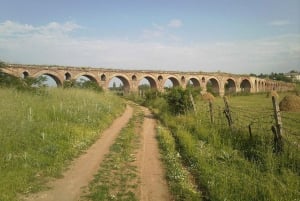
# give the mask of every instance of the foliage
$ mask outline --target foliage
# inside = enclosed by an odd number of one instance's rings
[[[202,200],[201,194],[195,187],[195,186],[190,179],[191,175],[190,174],[181,163],[181,158],[180,154],[176,151],[176,144],[174,139],[169,131],[165,128],[160,125],[157,130],[158,134],[158,138],[160,147],[162,151],[162,158],[166,166],[166,176],[174,199],[180,201],[198,201]]]
[[[2,67],[3,69],[6,65],[5,63],[0,61],[0,87],[7,87],[14,88],[18,90],[24,91],[41,92],[41,88],[43,87],[43,83],[46,81],[46,77],[43,77],[41,76],[37,78],[32,78],[28,77],[24,79],[16,77],[12,75],[6,73],[1,70]]]
[[[256,76],[260,78],[267,79],[265,78],[273,80],[288,82],[292,82],[293,81],[292,78],[288,77],[283,73],[276,73],[272,72],[271,74],[262,74],[262,73],[258,75],[254,74],[250,74],[251,76],[255,76],[256,78]],[[291,71],[290,73],[294,72],[295,71]]]
[[[166,88],[166,92],[162,93],[154,89],[146,89],[141,97],[136,94],[131,93],[125,97],[140,104],[149,107],[154,110],[158,109],[162,111],[169,112],[176,115],[182,114],[187,112],[193,108],[192,103],[190,97],[191,94],[195,100],[199,98],[199,96],[201,88],[188,87],[187,89],[183,89],[179,87],[174,87],[176,88]]]
[[[141,85],[140,86],[139,84],[138,89],[144,91],[152,89],[151,88],[149,84],[143,84]]]
[[[177,88],[172,88],[168,90],[165,96],[166,101],[168,104],[169,109],[171,113],[176,115],[185,113],[191,109],[193,108],[192,103],[190,99],[190,92],[179,87],[175,87]]]
[[[99,86],[96,82],[89,80],[84,80],[77,82],[79,81],[73,80],[66,80],[68,81],[64,81],[63,87],[66,88],[73,88],[90,89],[98,92],[102,92],[103,91],[102,87]]]
[[[85,149],[88,148],[104,129],[109,126],[113,119],[124,110],[124,105],[121,99],[108,93],[100,95],[91,91],[76,89],[63,89],[59,88],[45,89],[46,93],[38,95],[19,90],[0,88],[0,113],[5,115],[0,116],[0,185],[0,201],[7,201],[18,200],[16,196],[20,193],[25,194],[40,190],[44,186],[45,178],[49,177],[59,177],[66,164]]]

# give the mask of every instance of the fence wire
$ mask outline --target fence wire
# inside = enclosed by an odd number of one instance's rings
[[[273,137],[274,134],[272,132],[271,127],[276,125],[274,110],[269,108],[265,108],[257,107],[258,108],[249,107],[235,106],[229,104],[229,110],[231,115],[232,123],[232,127],[249,133],[249,126],[252,133],[250,134],[267,135]],[[283,134],[282,139],[289,145],[300,147],[300,115],[291,113],[283,112],[279,112],[282,119],[282,124]],[[210,124],[214,126],[222,127],[229,126],[226,117],[224,113],[225,106],[223,105],[214,104],[211,112],[208,103],[202,103],[200,107],[201,113],[200,117],[202,123]]]

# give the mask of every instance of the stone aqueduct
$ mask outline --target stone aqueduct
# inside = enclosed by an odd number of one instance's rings
[[[9,74],[19,77],[38,77],[43,75],[47,75],[53,78],[58,86],[62,86],[65,81],[76,79],[82,76],[86,77],[95,82],[105,90],[109,89],[109,84],[113,78],[118,77],[122,82],[124,87],[124,91],[129,92],[137,92],[139,84],[142,80],[147,79],[150,84],[151,88],[155,88],[159,91],[163,91],[167,80],[170,80],[174,86],[180,86],[184,88],[189,84],[191,84],[195,87],[201,87],[204,92],[210,84],[212,91],[222,96],[227,92],[238,92],[245,91],[253,93],[270,91],[274,89],[278,91],[285,91],[293,89],[295,85],[288,83],[266,79],[262,79],[246,75],[239,75],[224,73],[189,72],[165,71],[135,70],[123,70],[85,67],[68,67],[56,66],[34,65],[8,64],[8,66],[2,70]]]

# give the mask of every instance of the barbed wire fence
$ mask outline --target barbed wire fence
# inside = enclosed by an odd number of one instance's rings
[[[275,97],[272,97],[272,103],[270,100],[270,104],[272,104],[272,108],[270,107],[263,108],[261,107],[256,108],[244,106],[237,106],[230,104],[226,98],[224,98],[224,105],[218,104],[211,101],[206,102],[202,102],[200,106],[201,114],[201,119],[202,123],[211,124],[212,126],[226,128],[224,127],[229,127],[231,129],[241,130],[249,133],[250,138],[253,134],[262,135],[267,135],[267,137],[273,138],[274,150],[277,154],[284,150],[284,146],[293,146],[300,150],[300,122],[299,115],[291,112],[280,111],[278,103]]]

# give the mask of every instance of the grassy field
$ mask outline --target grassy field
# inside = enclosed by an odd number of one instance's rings
[[[164,98],[160,97],[150,101],[150,105],[166,128],[168,128],[174,139],[176,150],[180,156],[181,162],[186,168],[192,176],[195,181],[196,189],[200,190],[203,200],[296,200],[300,200],[300,153],[299,146],[300,124],[294,123],[300,120],[300,113],[290,112],[282,113],[284,133],[283,137],[284,147],[283,153],[274,153],[274,137],[270,127],[275,123],[274,119],[271,98],[267,98],[265,94],[255,94],[257,95],[239,96],[233,96],[228,98],[231,113],[234,125],[230,128],[223,112],[224,108],[224,104],[222,98],[216,98],[213,105],[214,124],[211,121],[208,103],[199,99],[195,99],[197,112],[189,112],[185,114],[177,115],[173,115],[167,111],[168,106]],[[250,136],[249,129],[249,124],[252,131]],[[279,94],[282,99],[284,94]],[[179,187],[183,192],[184,188]],[[180,197],[176,200],[182,200]]]
[[[125,109],[123,101],[117,97],[113,96],[108,93],[97,93],[88,90],[72,89],[46,89],[41,93],[27,92],[23,92],[12,89],[6,89],[2,88],[0,91],[0,160],[0,201],[17,200],[17,193],[23,193],[24,194],[40,190],[47,177],[59,177],[70,160],[78,155],[98,138],[100,133]]]

